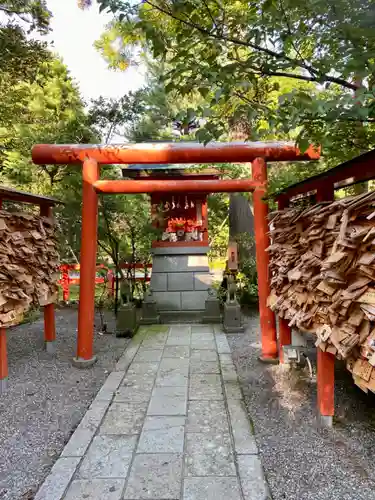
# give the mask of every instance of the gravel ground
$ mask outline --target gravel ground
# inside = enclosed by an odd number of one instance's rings
[[[56,310],[57,350],[57,358],[50,357],[43,349],[43,317],[33,323],[16,327],[8,332],[9,391],[0,397],[0,500],[31,500],[39,485],[47,475],[77,425],[106,378],[125,348],[128,339],[119,339],[112,335],[95,335],[95,351],[99,361],[91,368],[83,370],[72,367],[71,361],[76,345],[77,311],[72,309]],[[114,324],[111,316],[108,320],[109,330],[113,331]]]
[[[248,327],[245,334],[228,335],[229,341],[254,429],[273,500],[373,500],[375,496],[375,396],[365,394],[353,384],[352,379],[342,363],[336,362],[336,416],[333,430],[319,429],[316,424],[316,382],[310,378],[307,369],[296,369],[288,370],[282,367],[261,364],[257,358],[260,352],[258,315],[254,313],[248,317]],[[309,350],[315,373],[316,368],[315,349]]]

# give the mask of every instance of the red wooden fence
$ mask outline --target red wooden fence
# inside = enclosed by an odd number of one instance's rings
[[[80,271],[80,264],[62,264],[60,267],[61,276],[58,283],[62,288],[64,301],[68,301],[70,296],[70,285],[80,285],[80,277],[76,277],[74,278],[70,277],[70,270]],[[100,276],[96,276],[95,283],[100,284],[107,283],[108,294],[113,297],[115,288],[115,274],[113,270],[103,264],[97,264],[96,271],[107,270],[106,277]],[[132,264],[128,264],[124,263],[119,266],[123,269],[135,268],[136,269],[145,269],[145,265],[140,263]],[[145,277],[136,277],[136,281],[141,281],[146,280],[146,282],[150,282],[150,276]],[[146,269],[151,270],[152,268],[152,264],[148,264]]]

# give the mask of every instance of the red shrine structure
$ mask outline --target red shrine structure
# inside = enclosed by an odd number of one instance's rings
[[[175,192],[151,193],[150,198],[152,219],[158,235],[152,245],[153,263],[153,269],[150,286],[156,305],[158,314],[164,323],[175,319],[201,321],[205,310],[205,302],[208,297],[208,291],[212,284],[212,277],[210,273],[208,258],[209,246],[207,201],[208,193],[198,193],[187,190],[183,193]],[[139,180],[176,181],[190,182],[193,187],[202,181],[212,181],[220,179],[218,173],[212,169],[198,173],[189,173],[185,165],[155,164],[151,165],[135,164],[123,170],[123,175]]]
[[[98,194],[126,194],[147,193],[151,196],[158,194],[170,204],[173,197],[180,197],[180,204],[185,201],[185,196],[190,196],[194,204],[193,195],[205,195],[214,192],[253,192],[254,220],[261,337],[262,343],[262,360],[272,361],[278,358],[278,348],[275,316],[267,306],[267,299],[270,292],[268,273],[269,258],[266,250],[269,245],[267,190],[267,162],[314,160],[319,158],[320,152],[311,147],[303,154],[294,143],[276,142],[257,142],[253,143],[237,142],[235,143],[211,143],[207,145],[192,143],[172,143],[108,145],[35,145],[32,151],[33,161],[38,164],[81,164],[83,181],[81,251],[81,274],[76,365],[83,367],[92,365],[96,360],[93,350],[97,235],[98,207]],[[226,162],[239,163],[252,163],[251,177],[244,179],[173,179],[127,179],[109,180],[100,178],[100,164],[135,164],[140,163],[146,165],[157,163],[168,164],[178,163],[183,164],[222,163]],[[163,255],[162,263],[166,259],[172,270],[177,269],[180,264],[177,242],[173,242],[176,254]],[[193,272],[199,271],[201,262],[200,255],[187,254],[189,270]],[[153,273],[164,272],[161,264],[154,261]]]

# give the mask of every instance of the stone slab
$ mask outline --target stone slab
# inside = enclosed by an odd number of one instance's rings
[[[132,387],[140,389],[147,389],[152,388],[155,382],[156,377],[156,373],[147,375],[141,375],[133,373],[125,376],[120,387]]]
[[[120,385],[125,375],[125,371],[115,371],[110,373],[107,379],[102,387],[98,393],[96,397],[97,400],[111,400],[115,392]]]
[[[221,364],[221,368],[222,376],[224,383],[229,382],[234,382],[238,381],[238,376],[235,368],[233,364],[232,365],[228,364]]]
[[[107,414],[99,430],[100,434],[116,435],[123,434],[136,434],[140,433],[146,412],[147,407],[147,403],[142,402],[140,403],[113,403],[109,409]]]
[[[164,349],[163,354],[163,358],[179,358],[181,359],[190,357],[190,348],[191,347],[182,345],[183,346],[171,346],[167,345]]]
[[[181,366],[183,367],[168,368],[160,369],[157,376],[155,383],[157,387],[170,386],[187,386],[188,382],[188,370],[189,372],[188,366]],[[181,360],[170,358],[170,360],[177,361],[190,361],[188,360]]]
[[[64,449],[61,456],[68,457],[82,457],[86,451],[104,416],[111,401],[102,401],[96,400],[91,405],[67,444]]]
[[[159,372],[157,373],[160,373],[167,370],[174,369],[179,369],[182,373],[187,374],[189,369],[189,364],[190,360],[186,358],[185,359],[171,358],[163,358],[160,363],[159,368]]]
[[[184,487],[183,500],[243,500],[237,478],[233,477],[190,477],[184,479]]]
[[[199,254],[197,255],[203,254],[207,254],[210,250],[209,246],[195,246],[183,247],[177,246],[179,247],[173,246],[167,247],[155,247],[150,250],[153,255],[183,255],[188,254],[192,255]]]
[[[195,334],[213,334],[214,332],[214,330],[212,326],[208,325],[196,325],[198,326],[193,326],[191,327],[191,331],[192,335]]]
[[[166,342],[166,346],[190,346],[191,339],[190,335],[170,335],[167,340]]]
[[[215,335],[216,340],[217,350],[219,354],[224,353],[230,354],[231,352],[228,342],[225,336],[226,335]]]
[[[233,363],[232,357],[230,353],[219,353],[219,355],[220,363],[224,365],[232,365]]]
[[[244,496],[244,500],[263,500],[270,499],[269,490],[264,475],[259,456],[255,455],[239,455],[237,458],[240,479]]]
[[[192,332],[191,337],[192,342],[195,342],[201,340],[209,340],[213,342],[215,341],[215,338],[213,333],[207,332]]]
[[[87,452],[78,473],[78,479],[107,478],[126,478],[132,458],[132,454],[136,445],[137,436],[117,436],[98,435],[94,439]]]
[[[204,291],[209,289],[212,285],[213,281],[213,277],[211,273],[207,272],[205,273],[194,273],[194,290],[200,291]]]
[[[167,291],[168,290],[167,279],[167,274],[163,272],[159,273],[160,272],[155,272],[153,271],[151,275],[150,286],[153,292]]]
[[[177,272],[175,273],[167,273],[167,291],[189,291],[194,290],[194,272]]]
[[[181,292],[177,291],[167,291],[165,292],[158,292],[155,294],[155,298],[157,305],[158,311],[181,311]]]
[[[154,255],[152,273],[165,273],[188,272],[209,272],[208,255],[191,255],[185,254],[179,255]]]
[[[191,327],[186,325],[174,325],[170,327],[169,336],[190,336],[191,334]]]
[[[155,387],[152,396],[148,410],[148,416],[184,416],[187,412],[187,389],[184,387]]]
[[[156,416],[154,417],[147,417],[144,424],[137,449],[137,453],[182,453],[184,446],[184,433],[185,417]]]
[[[218,357],[216,350],[212,349],[212,350],[205,349],[205,350],[192,349],[191,354],[191,361],[217,361]]]
[[[225,434],[220,432],[215,434],[199,433],[186,433],[186,440],[185,471],[185,476],[236,476],[236,472],[233,453],[231,445],[231,441],[229,433]]]
[[[166,342],[167,336],[167,334],[163,334],[161,335],[152,335],[148,336],[144,339],[140,348],[140,350],[143,349],[150,349],[152,350],[163,349]]]
[[[202,349],[212,350],[215,348],[215,344],[214,340],[206,339],[198,339],[198,338],[191,341],[191,348],[193,349],[204,350]]]
[[[222,432],[229,433],[229,429],[227,413],[225,406],[224,401],[205,401],[198,400],[194,401],[189,401],[188,406],[188,414],[186,428],[186,432],[199,433],[214,433],[214,434]]]
[[[252,426],[249,420],[245,405],[242,400],[235,399],[231,399],[227,401],[230,418],[230,422],[234,439],[235,450],[237,454],[257,454],[258,450],[253,432]]]
[[[141,347],[138,351],[134,359],[134,363],[160,362],[163,353],[161,349],[149,349]]]
[[[219,363],[216,361],[204,361],[192,360],[191,363],[190,368],[190,372],[193,374],[205,374],[203,373],[212,374],[219,374],[220,372],[219,367]]]
[[[128,345],[125,351],[121,357],[119,359],[116,365],[116,371],[126,371],[130,365],[130,364],[138,350],[139,346],[139,344],[142,340],[143,339],[139,338],[139,343],[131,345],[132,344]],[[131,342],[136,338],[137,338],[139,334],[137,334],[132,340]]]
[[[224,389],[225,395],[227,399],[237,399],[242,401],[243,397],[239,382],[237,380],[235,381],[228,381],[224,383]]]
[[[191,311],[205,311],[205,301],[208,295],[207,291],[182,291],[181,294],[181,309]]]
[[[149,402],[150,398],[151,398],[152,386],[142,387],[141,388],[135,387],[127,387],[121,386],[116,392],[114,399],[114,403],[128,403]]]
[[[137,454],[132,465],[127,486],[125,492],[124,499],[134,500],[143,499],[153,499],[174,500],[180,498],[180,493],[182,477],[182,454]]]
[[[223,395],[220,376],[215,374],[192,374],[190,378],[189,391],[189,400],[223,400]]]
[[[85,499],[92,500],[120,500],[122,497],[122,492],[125,484],[125,480],[119,479],[95,479],[91,480],[77,480],[73,481],[66,494],[63,500],[81,500]]]
[[[57,460],[48,476],[42,485],[35,497],[35,500],[62,500],[64,493],[72,478],[81,459],[78,457],[62,457]]]
[[[137,363],[133,362],[127,372],[127,375],[136,374],[140,376],[151,376],[155,374],[158,370],[159,366],[159,363],[146,362],[144,363]]]

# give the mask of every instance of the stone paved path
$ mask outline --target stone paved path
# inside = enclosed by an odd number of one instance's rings
[[[220,327],[200,325],[177,325],[169,326],[156,325],[142,328],[121,357],[115,371],[111,373],[37,494],[34,500],[136,500],[140,499],[161,500],[267,500],[268,493],[250,424],[246,411],[227,339]]]

